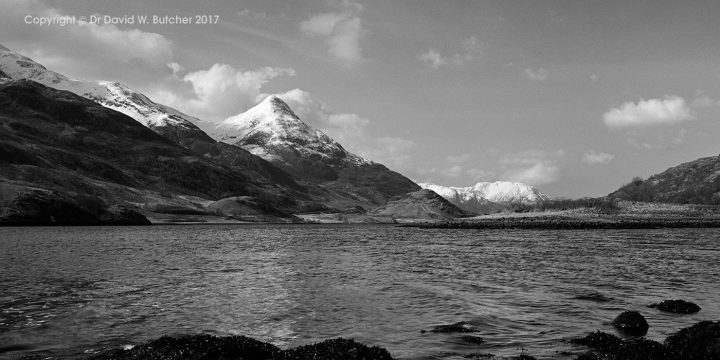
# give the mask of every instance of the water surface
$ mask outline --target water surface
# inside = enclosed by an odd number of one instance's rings
[[[473,230],[421,229],[368,225],[187,225],[183,226],[0,228],[0,346],[23,345],[28,350],[1,354],[0,359],[38,353],[69,359],[113,347],[141,343],[164,335],[204,332],[219,335],[240,334],[288,348],[340,336],[385,347],[399,359],[460,359],[467,353],[492,353],[505,356],[518,355],[522,349],[539,358],[568,358],[584,349],[563,342],[597,329],[613,332],[608,322],[624,310],[640,310],[651,325],[648,337],[658,340],[700,320],[720,320],[720,246],[718,229],[550,231],[538,230]],[[420,333],[421,329],[467,320],[478,329],[486,344],[466,344],[455,334]],[[657,301],[677,298],[694,301],[704,309],[693,315],[666,314],[644,306]],[[603,303],[575,299],[576,295],[596,291],[614,299]]]

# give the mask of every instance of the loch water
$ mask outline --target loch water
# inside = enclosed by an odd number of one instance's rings
[[[700,320],[720,320],[720,229],[588,230],[458,230],[406,228],[388,225],[172,225],[139,227],[78,227],[0,228],[0,347],[17,346],[18,351],[0,353],[2,360],[40,353],[55,358],[76,358],[111,348],[138,344],[165,335],[207,333],[218,335],[245,335],[286,348],[342,336],[385,348],[397,359],[461,359],[469,353],[491,353],[502,356],[518,356],[522,351],[539,359],[568,359],[585,350],[565,340],[597,330],[615,332],[608,323],[623,310],[639,310],[651,324],[647,337],[657,340]],[[458,334],[420,333],[434,326],[467,320],[486,341],[482,344],[465,343]],[[666,299],[684,299],[698,303],[703,310],[691,315],[666,314],[645,306]],[[611,299],[605,302],[577,299],[578,295],[599,293]]]

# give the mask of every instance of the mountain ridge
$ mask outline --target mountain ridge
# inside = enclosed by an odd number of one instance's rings
[[[284,101],[275,95],[270,95],[254,107],[240,114],[228,118],[217,126],[213,134],[216,139],[244,149],[276,165],[291,174],[308,182],[316,182],[331,191],[357,200],[357,204],[368,203],[375,206],[385,204],[391,197],[419,190],[419,186],[400,174],[389,169],[383,165],[363,158],[348,151],[337,142],[319,130],[313,128],[301,120]]]
[[[429,183],[417,183],[423,188],[432,190],[463,210],[481,214],[497,212],[517,204],[530,205],[539,203],[548,200],[549,197],[530,185],[516,182],[502,181],[494,182],[479,182],[472,186],[464,187],[455,187],[445,186]]]
[[[690,161],[671,167],[644,180],[638,177],[634,178],[631,182],[610,193],[607,197],[634,201],[674,203],[683,204],[688,203],[708,205],[720,205],[720,156],[705,157]]]

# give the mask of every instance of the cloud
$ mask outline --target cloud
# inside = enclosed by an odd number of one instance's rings
[[[529,150],[520,152],[505,154],[499,158],[498,163],[507,170],[501,176],[502,180],[506,180],[520,182],[538,186],[557,182],[561,177],[560,169],[556,164],[557,160],[565,155],[564,150],[559,150],[552,152],[537,150]]]
[[[299,118],[311,126],[319,129],[340,143],[349,151],[374,161],[393,167],[402,167],[409,158],[409,152],[415,145],[413,141],[401,137],[383,136],[378,137],[368,131],[372,121],[353,113],[332,113],[325,104],[313,98],[309,92],[299,89],[294,89],[277,95],[290,106]]]
[[[599,76],[595,74],[591,74],[590,79],[593,82],[597,82],[599,80]]]
[[[466,169],[466,173],[472,178],[472,183],[487,181],[492,181],[496,179],[497,175],[495,172],[487,170],[475,168]]]
[[[428,63],[432,67],[436,69],[449,64],[449,59],[443,56],[436,50],[431,48],[426,52],[420,55],[419,58],[420,61]]]
[[[543,163],[537,163],[527,168],[510,170],[503,175],[503,178],[509,181],[520,182],[535,186],[553,183],[558,181],[560,177],[560,172],[558,167],[556,166]]]
[[[272,79],[281,76],[293,76],[295,73],[293,69],[266,67],[253,70],[238,70],[227,64],[216,63],[207,69],[190,72],[181,79],[192,86],[192,92],[191,96],[178,95],[171,92],[159,93],[155,94],[157,99],[164,101],[169,105],[175,107],[180,110],[199,117],[203,120],[211,123],[220,121],[228,117],[239,113],[256,104],[264,94],[260,93],[264,84]]]
[[[337,5],[340,9],[336,12],[329,12],[316,15],[307,20],[303,21],[300,25],[300,29],[305,33],[312,36],[316,36],[324,38],[327,45],[329,54],[347,65],[352,66],[362,60],[362,49],[360,45],[360,40],[363,34],[363,28],[359,14],[362,10],[362,6],[357,3],[346,1]]]
[[[526,78],[531,80],[534,81],[542,81],[546,80],[548,76],[547,72],[544,68],[540,68],[536,69],[526,68],[523,73],[523,74]]]
[[[260,19],[264,20],[269,18],[269,16],[265,11],[259,12],[248,9],[244,9],[238,12],[238,16],[242,18],[256,19]]]
[[[470,158],[470,154],[466,153],[463,154],[455,156],[454,155],[450,155],[446,157],[446,161],[452,163],[463,163],[467,162]]]
[[[670,125],[684,122],[694,120],[695,117],[683,98],[678,96],[670,95],[660,99],[641,100],[637,103],[627,102],[620,107],[611,109],[603,115],[603,119],[606,126],[617,129],[622,128],[641,127],[657,125]]]
[[[25,23],[25,16],[48,17],[72,16],[60,8],[49,6],[47,2],[32,0],[2,0],[0,4],[0,10],[3,14],[3,19],[0,23],[0,31],[8,41],[4,45],[29,57],[53,70],[81,79],[100,79],[115,80],[119,77],[131,79],[138,83],[151,83],[169,72],[166,64],[173,61],[173,43],[161,34],[130,28],[121,28],[112,24],[93,24],[85,22],[78,22],[74,24],[45,26]],[[107,74],[113,74],[114,79],[107,79]]]
[[[612,161],[615,157],[615,155],[608,153],[602,152],[598,152],[594,150],[590,150],[583,154],[581,161],[587,164],[606,164]]]
[[[715,100],[707,95],[702,94],[697,96],[694,98],[692,105],[695,108],[708,108],[716,106],[720,106],[720,101]]]
[[[433,68],[437,69],[443,66],[451,65],[456,66],[461,66],[469,62],[473,61],[482,57],[482,46],[474,35],[465,39],[461,42],[461,51],[448,56],[442,55],[438,50],[431,48],[417,58],[422,62],[426,63]]]

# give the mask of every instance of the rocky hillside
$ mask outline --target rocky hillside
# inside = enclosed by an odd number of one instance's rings
[[[297,207],[295,199],[288,197],[282,187],[255,181],[244,173],[218,164],[204,157],[199,156],[150,130],[127,116],[67,91],[58,91],[29,80],[8,81],[0,85],[0,223],[115,223],[132,222],[133,211],[162,210],[163,207],[176,209],[185,203],[196,207],[199,212],[203,210],[202,204],[234,196],[249,196],[269,205],[273,214],[284,213]]]
[[[441,196],[430,190],[426,189],[422,189],[417,191],[393,198],[385,205],[373,210],[369,214],[373,216],[382,216],[400,219],[429,220],[448,220],[461,217],[466,217],[474,215],[460,209]]]
[[[636,178],[616,191],[608,195],[608,197],[636,201],[674,203],[683,204],[688,203],[697,204],[720,205],[720,156],[712,156],[684,163],[666,170],[658,174],[650,176],[647,180]]]
[[[190,150],[197,155],[214,160],[218,164],[230,167],[256,182],[261,182],[269,185],[278,184],[287,188],[292,195],[312,203],[307,197],[302,195],[306,190],[298,185],[290,175],[264,160],[241,149],[214,140],[196,125],[200,120],[167,106],[154,102],[146,96],[118,82],[76,80],[50,70],[31,59],[0,46],[0,82],[5,75],[6,80],[18,80],[25,79],[35,81],[52,88],[60,90],[66,90],[96,102],[103,106],[123,113],[162,136]],[[318,207],[309,203],[308,207]]]
[[[348,199],[356,205],[371,206],[384,204],[391,197],[418,190],[418,186],[410,180],[380,164],[365,159],[346,150],[337,142],[322,132],[307,125],[279,97],[271,95],[250,110],[227,119],[218,125],[213,135],[220,141],[242,148],[268,161],[307,183],[318,183],[336,197]]]

